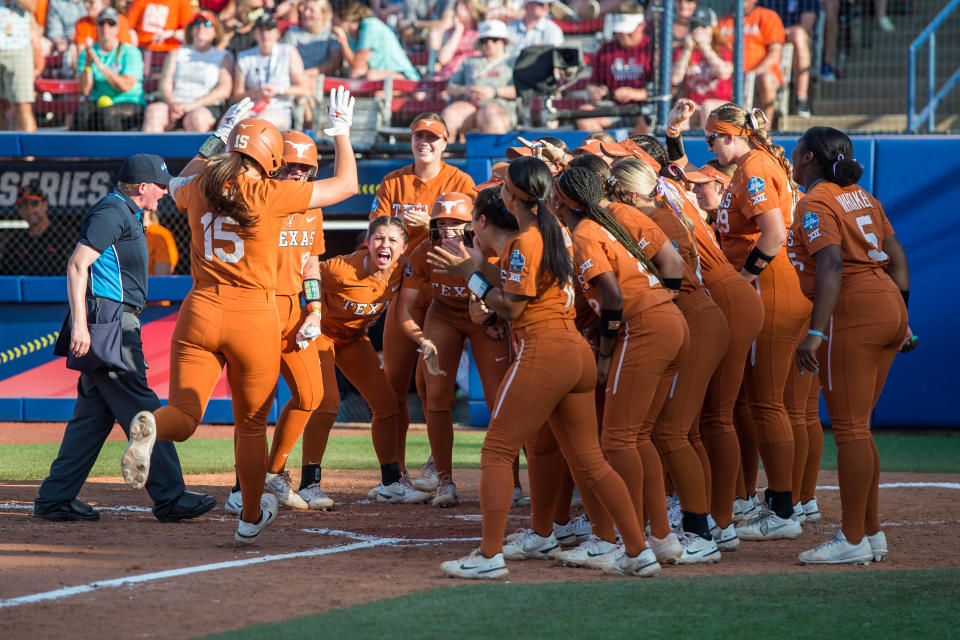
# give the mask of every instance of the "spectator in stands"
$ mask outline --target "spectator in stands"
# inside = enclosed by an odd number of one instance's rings
[[[70,56],[75,68],[79,52],[91,45],[97,40],[97,18],[103,10],[111,6],[109,0],[82,0],[87,13],[76,22],[74,30],[74,47]],[[138,38],[136,31],[131,27],[127,18],[123,12],[117,11],[119,24],[118,35],[119,42],[123,44],[135,44]]]
[[[236,14],[233,20],[224,24],[227,29],[226,40],[227,44],[226,48],[237,58],[240,53],[256,45],[256,41],[253,35],[253,26],[257,19],[265,13],[263,6],[263,0],[236,0]]]
[[[837,68],[837,62],[836,58],[837,50],[838,25],[840,0],[822,0],[820,4],[824,12],[824,21],[822,63],[820,74],[820,80],[827,82],[834,82],[841,74],[841,70]]]
[[[614,40],[607,42],[597,51],[587,91],[590,103],[581,108],[591,110],[599,107],[645,102],[648,96],[646,87],[649,77],[653,58],[652,43],[646,32],[643,13],[631,14],[618,14],[613,26]],[[577,128],[581,130],[594,131],[620,126],[633,126],[634,133],[647,133],[648,125],[645,116],[639,114],[633,122],[631,117],[619,122],[607,116],[577,120]]]
[[[249,95],[261,110],[258,116],[273,123],[280,129],[288,129],[292,127],[293,105],[292,98],[309,95],[309,88],[301,57],[294,46],[279,42],[280,34],[277,23],[273,16],[265,13],[258,18],[254,25],[253,32],[257,45],[243,52],[238,56],[234,78],[233,100],[238,101]]]
[[[195,16],[186,33],[186,45],[170,52],[164,62],[159,85],[160,100],[149,105],[146,110],[144,121],[144,132],[154,133],[181,128],[186,131],[204,132],[212,129],[223,113],[225,100],[231,96],[234,66],[232,53],[214,46],[223,37],[223,30],[212,13],[201,10]]]
[[[199,0],[199,9],[209,11],[215,14],[218,19],[221,23],[225,23],[234,19],[237,13],[237,8],[235,0]]]
[[[637,5],[642,4],[635,2],[626,2],[622,0],[567,0],[565,4],[571,8],[576,15],[582,20],[593,20],[610,14],[614,14],[624,12],[631,13],[639,10]]]
[[[33,113],[34,91],[34,49],[32,40],[31,29],[34,19],[31,15],[35,8],[36,0],[5,0],[0,6],[0,129],[11,129],[25,131],[35,131],[36,125]],[[12,123],[6,123],[8,111],[12,111]]]
[[[458,136],[471,131],[495,134],[508,133],[516,123],[516,92],[513,82],[513,68],[507,50],[509,39],[507,25],[499,20],[487,20],[479,25],[478,45],[481,51],[481,56],[466,59],[460,69],[448,80],[447,92],[455,101],[443,110],[442,116],[447,126],[451,140],[456,140]]]
[[[744,9],[744,40],[743,51],[745,72],[752,72],[754,76],[755,105],[763,110],[772,123],[774,115],[774,104],[778,90],[782,83],[780,68],[780,58],[785,36],[782,22],[776,12],[757,6],[757,0],[742,0]],[[721,34],[729,41],[733,43],[734,33],[734,14],[724,16],[720,23]]]
[[[508,24],[513,22],[522,18],[524,14],[523,0],[490,0],[485,2],[486,8],[485,19],[498,19]]]
[[[781,19],[785,29],[785,41],[793,44],[793,54],[792,65],[796,100],[795,115],[809,119],[811,113],[808,97],[811,57],[810,42],[819,11],[819,0],[761,0],[761,6],[775,11]]]
[[[457,0],[406,0],[404,4],[405,12],[397,27],[397,31],[406,46],[425,44],[428,52],[427,71],[428,75],[432,75],[436,69],[440,47],[445,33],[454,26],[455,9]]]
[[[454,24],[443,36],[442,44],[439,48],[437,64],[441,69],[433,76],[434,80],[447,79],[457,71],[466,59],[478,55],[477,47],[478,27],[483,20],[486,7],[483,0],[458,0],[456,4]]]
[[[144,210],[143,215],[143,223],[148,252],[148,275],[172,275],[177,264],[179,255],[174,237],[168,229],[159,224],[156,211]]]
[[[49,276],[62,276],[66,274],[66,266],[74,248],[79,229],[74,218],[57,217],[55,223],[49,216],[49,202],[36,180],[22,186],[17,194],[16,205],[19,216],[28,223],[28,228],[8,232],[7,242],[0,263],[0,275]]]
[[[190,0],[134,0],[127,13],[128,20],[138,33],[139,45],[149,51],[164,52],[178,48],[185,41],[185,29],[196,13],[196,9]]]
[[[338,75],[342,67],[342,54],[340,47],[332,33],[331,26],[332,12],[329,0],[304,0],[299,7],[300,13],[299,26],[292,26],[286,33],[282,41],[296,47],[302,59],[311,88],[311,94],[318,75]]]
[[[123,131],[141,127],[145,105],[143,85],[143,58],[139,49],[132,45],[120,43],[118,39],[119,27],[119,16],[115,9],[108,7],[99,14],[97,24],[97,41],[81,51],[78,62],[80,70],[78,81],[80,92],[88,98],[81,103],[74,117],[73,129],[84,131]]]
[[[698,0],[674,0],[674,22],[673,29],[674,51],[683,45],[690,31],[690,20],[695,12],[698,8]]]
[[[561,46],[564,40],[564,35],[559,26],[548,17],[550,13],[550,6],[554,0],[524,0],[524,16],[509,25],[509,33],[511,44],[509,54],[513,59],[524,49],[530,46],[540,45]]]
[[[689,20],[690,29],[681,46],[674,53],[673,84],[679,91],[680,97],[688,98],[697,104],[698,108],[692,119],[695,126],[701,129],[705,127],[708,115],[713,109],[732,100],[733,53],[731,44],[722,36],[717,26],[717,15],[710,9],[700,6]],[[684,121],[684,128],[689,128],[689,121]]]
[[[874,12],[877,23],[879,29],[887,33],[894,32],[895,28],[890,18],[886,14],[887,4],[887,0],[874,0]]]
[[[75,26],[88,12],[82,0],[49,0],[45,26],[45,36],[51,43],[51,53],[65,53],[75,38]]]
[[[333,4],[333,31],[343,52],[343,57],[349,68],[349,77],[378,81],[390,76],[418,80],[419,75],[407,56],[396,35],[386,24],[374,16],[370,8],[358,0],[339,0]]]

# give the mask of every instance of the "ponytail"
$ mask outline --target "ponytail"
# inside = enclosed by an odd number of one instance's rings
[[[507,183],[528,197],[524,203],[533,209],[543,242],[543,252],[540,269],[550,273],[562,286],[571,282],[574,274],[573,263],[567,248],[559,222],[548,209],[545,202],[552,189],[552,174],[546,164],[540,158],[522,157],[511,161],[508,170]]]
[[[253,237],[253,230],[259,222],[259,216],[251,212],[246,202],[238,196],[236,178],[252,166],[257,166],[253,160],[235,151],[231,151],[212,158],[201,171],[199,177],[201,192],[214,217],[229,217],[240,227],[239,235],[246,239]]]
[[[822,126],[815,126],[807,130],[800,139],[798,143],[802,150],[811,152],[823,178],[840,186],[845,187],[858,182],[863,172],[863,166],[853,158],[853,151],[852,142],[846,134],[836,129]]]

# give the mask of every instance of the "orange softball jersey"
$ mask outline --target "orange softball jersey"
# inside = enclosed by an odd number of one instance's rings
[[[754,148],[737,168],[730,184],[722,195],[716,218],[716,225],[721,237],[721,246],[730,263],[738,270],[742,269],[761,232],[752,218],[778,207],[784,219],[785,227],[789,229],[792,223],[793,201],[794,193],[782,167],[773,156],[765,151]],[[781,249],[777,256],[785,255],[785,250]]]
[[[259,233],[249,238],[242,237],[240,227],[228,216],[214,216],[201,192],[199,178],[190,179],[176,191],[175,199],[178,209],[187,212],[191,235],[191,270],[194,281],[223,284],[238,287],[272,290],[276,288],[277,272],[278,235],[281,223],[287,216],[307,209],[312,195],[312,184],[290,181],[258,180],[240,174],[234,186],[254,214],[260,215],[258,225],[270,225],[270,233]]]
[[[530,298],[522,313],[510,323],[512,328],[528,327],[537,323],[550,320],[573,320],[575,316],[573,284],[569,283],[560,283],[548,272],[541,271],[541,260],[543,252],[543,242],[538,228],[532,223],[523,227],[507,241],[500,259],[501,283],[505,292]]]
[[[298,295],[302,289],[303,269],[310,257],[316,255],[322,255],[325,251],[325,247],[322,226],[322,210],[318,208],[301,213],[288,215],[281,221],[278,239],[278,271],[276,291],[277,295]]]
[[[634,207],[621,203],[613,203],[607,207],[607,211],[638,243],[646,255],[651,258],[659,252],[663,245],[669,241],[662,229],[649,217]]]
[[[662,286],[658,279],[646,270],[643,264],[630,254],[623,245],[593,220],[582,219],[573,231],[574,261],[579,287],[589,302],[591,308],[599,315],[600,301],[595,289],[589,285],[589,281],[601,274],[611,272],[615,274],[622,293],[624,318],[632,318],[644,310],[673,299],[673,294]]]
[[[403,271],[396,264],[390,275],[385,278],[368,274],[364,264],[368,253],[365,249],[346,256],[339,256],[320,262],[322,309],[321,329],[323,334],[331,338],[335,343],[350,341],[377,319],[387,306],[389,300],[393,298],[400,286]]]
[[[804,294],[813,300],[815,289],[816,258],[811,257],[826,246],[841,245],[843,259],[843,274],[845,279],[858,274],[882,269],[889,261],[889,257],[882,251],[883,241],[895,233],[880,203],[856,183],[843,188],[833,182],[818,182],[798,204],[798,212],[787,241],[789,256],[797,271]]]
[[[443,163],[439,173],[432,179],[425,181],[416,176],[414,172],[414,165],[408,165],[387,174],[378,187],[371,210],[370,219],[382,216],[391,216],[402,218],[404,213],[412,208],[419,208],[428,212],[440,195],[447,192],[474,193],[474,181],[469,175],[447,163]],[[413,227],[407,229],[409,236],[407,246],[408,256],[427,236],[427,229],[423,227]]]
[[[680,293],[684,294],[693,292],[703,287],[699,254],[693,242],[693,238],[684,224],[673,210],[662,206],[651,213],[650,217],[666,234],[683,259],[684,263]]]
[[[427,284],[432,285],[434,299],[445,306],[460,313],[467,313],[469,304],[469,292],[466,281],[443,273],[439,273],[426,261],[426,255],[433,245],[429,242],[422,242],[412,253],[404,268],[403,277],[403,287],[420,289]]]

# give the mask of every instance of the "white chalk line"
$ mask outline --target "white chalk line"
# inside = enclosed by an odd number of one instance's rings
[[[395,537],[386,538],[333,529],[300,529],[304,532],[350,538],[356,541],[351,543],[337,546],[283,554],[279,554],[186,567],[90,583],[8,599],[0,600],[0,609],[46,601],[57,600],[98,590],[113,588],[206,572],[242,567],[270,562],[300,558],[316,557],[382,546],[420,546],[449,542],[464,542],[479,541],[481,538],[441,538],[411,539]]]

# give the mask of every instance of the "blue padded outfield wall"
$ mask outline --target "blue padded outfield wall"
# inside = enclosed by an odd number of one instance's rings
[[[960,426],[960,415],[952,402],[960,379],[951,362],[960,351],[960,336],[949,327],[960,308],[960,293],[952,280],[952,256],[960,241],[957,221],[952,220],[960,201],[960,137],[948,136],[855,137],[855,156],[866,168],[861,184],[880,199],[907,253],[911,270],[911,328],[921,338],[918,350],[897,357],[874,417],[875,426],[915,428]],[[190,156],[206,136],[191,134],[136,135],[114,134],[9,134],[0,134],[0,205],[8,211],[22,175],[31,170],[31,164],[18,160],[23,154],[41,158],[63,156],[65,148],[83,160],[78,163],[60,162],[63,173],[83,164],[88,172],[98,166],[112,173],[124,156],[145,150],[165,156],[174,169]],[[60,328],[65,308],[65,278],[0,278],[0,388],[12,376],[52,365],[52,334]],[[70,418],[72,398],[43,398],[25,385],[0,395],[0,420],[62,421]],[[362,193],[325,212],[332,217],[367,217],[375,187],[386,173],[409,162],[408,155],[394,159],[361,161],[358,165]],[[506,148],[517,144],[514,136],[470,135],[467,144],[467,159],[455,161],[478,181],[487,179],[492,162],[502,159]],[[177,301],[191,285],[188,277],[151,278],[150,299]],[[471,422],[482,425],[487,417],[477,376],[471,372]],[[229,398],[212,401],[204,422],[231,422]],[[711,157],[702,138],[690,135],[685,141],[689,158],[700,165]],[[178,309],[175,303],[172,307],[150,307],[144,314],[145,323],[162,322]],[[584,133],[544,131],[563,139],[572,147],[579,145]],[[271,420],[290,395],[281,383]],[[775,138],[776,142],[792,150],[795,139]],[[320,176],[331,172],[332,157],[321,160],[327,163]],[[539,134],[529,131],[523,135],[530,140]],[[62,359],[53,365],[62,368]]]

